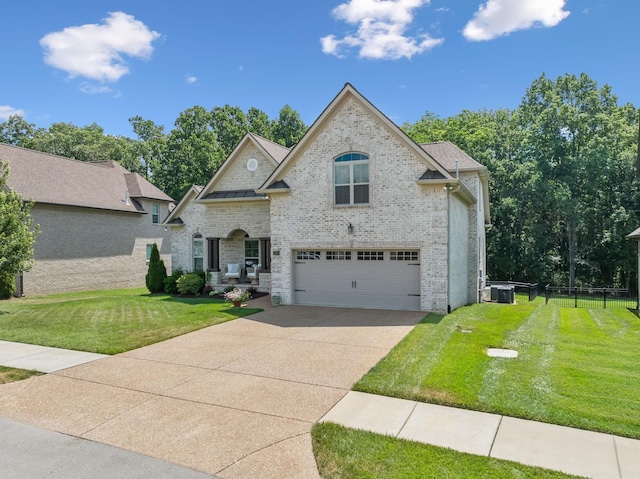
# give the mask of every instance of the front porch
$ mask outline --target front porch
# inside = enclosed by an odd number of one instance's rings
[[[229,282],[224,276],[224,272],[218,271],[216,272],[209,272],[211,276],[209,283],[213,290],[220,292],[223,292],[227,287],[231,286],[246,290],[244,289],[254,288],[260,292],[271,293],[271,274],[267,272],[263,272],[259,273],[257,285],[245,279],[247,278],[242,278],[236,283]]]

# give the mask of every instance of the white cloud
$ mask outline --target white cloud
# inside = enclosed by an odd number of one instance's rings
[[[189,84],[193,84],[197,82],[197,77],[190,75],[189,74],[186,78],[186,82]]]
[[[490,40],[518,30],[527,29],[537,26],[554,27],[571,13],[563,9],[567,0],[489,0],[481,6],[464,28],[463,34],[468,40],[476,41]]]
[[[94,95],[95,94],[106,94],[113,93],[113,91],[110,87],[103,85],[94,85],[84,82],[80,86],[80,91],[86,94]]]
[[[110,12],[102,24],[90,24],[68,27],[61,31],[47,34],[39,41],[44,50],[44,60],[47,64],[67,72],[70,78],[81,77],[107,82],[115,82],[130,71],[122,56],[149,59],[153,51],[152,42],[161,36],[158,32],[152,31],[145,25],[133,17],[122,12]]]
[[[339,39],[332,35],[321,38],[322,51],[327,54],[343,57],[342,51],[353,48],[358,49],[360,58],[389,59],[410,58],[441,44],[445,40],[433,38],[426,34],[420,34],[413,36],[407,36],[406,32],[414,19],[414,10],[429,4],[431,0],[350,0],[332,10],[333,16],[337,19],[358,27],[357,31]]]
[[[0,120],[8,120],[12,116],[20,116],[24,117],[24,110],[15,108],[7,105],[0,105]]]

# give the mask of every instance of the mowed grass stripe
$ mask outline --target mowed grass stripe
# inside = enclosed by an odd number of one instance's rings
[[[165,295],[150,295],[143,289],[82,293],[72,293],[47,297],[17,299],[0,303],[0,339],[70,349],[108,354],[115,354],[137,348],[208,326],[255,313],[260,309],[234,308],[227,302],[207,298],[182,298]]]
[[[482,410],[512,414],[516,413],[518,417],[527,418],[543,417],[546,413],[547,406],[554,389],[550,375],[551,362],[554,350],[553,338],[556,333],[559,322],[559,315],[556,310],[550,314],[538,305],[525,319],[518,328],[508,334],[505,341],[505,347],[519,352],[518,360],[494,358],[490,361],[478,395],[478,401]],[[528,397],[527,403],[523,404],[519,398]]]
[[[640,350],[640,319],[627,310],[563,308],[546,304],[539,298],[535,302],[515,305],[480,304],[462,308],[436,322],[422,322],[380,362],[355,385],[354,389],[365,392],[455,406],[615,434],[640,439],[640,362],[637,355]],[[491,347],[514,348],[520,353],[517,359],[488,358],[485,351]],[[464,334],[460,329],[472,330]]]

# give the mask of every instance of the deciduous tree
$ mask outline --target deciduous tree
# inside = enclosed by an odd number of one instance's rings
[[[15,275],[32,268],[34,251],[33,246],[37,232],[37,227],[33,228],[30,212],[32,203],[23,201],[22,197],[16,192],[7,187],[7,182],[9,171],[8,165],[0,160],[0,299],[5,299],[11,296],[15,291]]]

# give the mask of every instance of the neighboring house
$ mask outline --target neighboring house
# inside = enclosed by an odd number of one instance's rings
[[[31,218],[41,229],[34,246],[36,265],[19,280],[20,294],[31,295],[83,290],[125,288],[144,286],[148,259],[153,243],[157,244],[166,266],[170,270],[170,233],[161,221],[168,216],[173,200],[138,174],[131,173],[115,161],[82,162],[0,143],[0,160],[9,164],[8,186],[20,194],[24,200],[34,200]]]
[[[444,312],[478,301],[486,269],[485,225],[489,223],[488,170],[448,141],[418,145],[348,83],[317,119],[299,143],[290,150],[248,133],[205,187],[192,187],[164,223],[172,229],[172,259],[174,266],[189,270],[207,268],[217,289],[224,285],[224,272],[228,263],[240,263],[243,268],[260,263],[259,288],[281,298],[281,303],[418,310]]]
[[[635,240],[637,243],[637,291],[636,290],[637,296],[637,309],[640,309],[640,228],[638,228],[626,236],[629,239]]]

